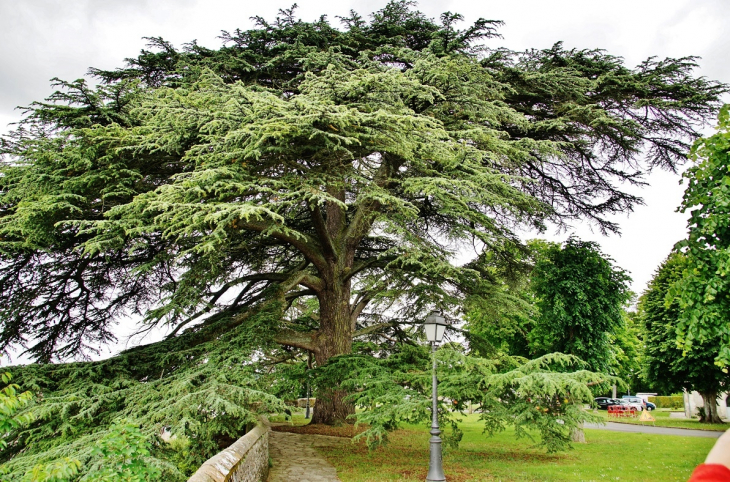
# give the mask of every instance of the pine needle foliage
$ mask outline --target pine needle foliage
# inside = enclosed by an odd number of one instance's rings
[[[570,432],[586,423],[601,420],[584,409],[584,404],[593,402],[593,390],[606,390],[617,378],[584,370],[585,364],[573,356],[554,353],[532,360],[507,356],[487,359],[469,354],[449,343],[435,352],[439,385],[439,425],[449,427],[444,439],[449,446],[457,446],[461,436],[458,423],[468,407],[481,414],[485,433],[493,434],[511,426],[515,427],[517,437],[531,438],[537,432],[536,446],[545,448],[550,453],[570,448]],[[347,398],[363,410],[353,415],[357,422],[367,424],[368,428],[356,437],[365,439],[370,447],[387,442],[387,433],[405,423],[429,423],[431,416],[431,355],[427,346],[406,346],[386,359],[359,355],[341,356],[317,372],[320,383],[337,383],[351,393]]]
[[[500,22],[482,19],[460,31],[458,14],[446,13],[437,20],[427,18],[408,1],[393,1],[367,19],[353,12],[335,29],[324,16],[310,23],[296,18],[294,8],[283,10],[273,22],[258,17],[255,29],[222,33],[224,45],[215,51],[192,42],[179,49],[160,38],[150,38],[150,47],[117,71],[90,70],[100,85],[57,80],[58,93],[28,107],[26,119],[0,144],[0,350],[21,346],[41,364],[17,369],[17,379],[38,395],[39,420],[26,431],[13,432],[5,460],[18,469],[73,455],[84,463],[90,445],[121,417],[140,424],[149,436],[163,425],[190,439],[192,460],[203,460],[227,437],[236,437],[259,411],[281,409],[279,395],[292,395],[305,363],[322,368],[334,357],[360,352],[387,356],[414,335],[408,326],[436,307],[457,318],[466,297],[491,297],[501,281],[484,274],[510,271],[524,249],[514,229],[587,218],[605,232],[618,229],[606,216],[631,209],[640,199],[621,190],[621,183],[642,184],[642,174],[656,167],[675,169],[707,116],[715,113],[724,85],[694,76],[695,58],[648,60],[633,70],[602,50],[569,50],[558,44],[549,49],[516,53],[492,47]],[[169,339],[100,362],[50,365],[90,353],[114,338],[114,325],[132,315],[142,318],[142,329],[169,326]],[[353,413],[345,391],[321,384],[315,422],[333,423]],[[480,253],[472,264],[456,266],[453,254],[468,244]],[[180,469],[161,462],[160,469],[179,477]]]
[[[90,480],[108,464],[98,464],[95,447],[118,431],[120,421],[125,420],[142,429],[140,433],[152,446],[147,463],[157,468],[166,480],[185,480],[200,464],[245,433],[247,426],[258,422],[258,413],[283,412],[286,408],[281,400],[270,393],[271,380],[260,363],[255,362],[259,350],[265,349],[272,322],[278,322],[281,309],[269,308],[248,319],[247,330],[228,329],[222,333],[211,330],[196,335],[211,337],[205,344],[187,334],[162,343],[135,348],[105,361],[58,364],[38,364],[12,368],[23,381],[23,386],[37,397],[25,413],[34,413],[34,421],[26,426],[10,431],[7,437],[8,446],[0,455],[10,474],[6,480],[16,480],[36,467],[50,465],[66,459],[78,461],[82,467],[77,476]],[[159,437],[165,429],[178,439],[187,441],[183,447],[165,442]]]

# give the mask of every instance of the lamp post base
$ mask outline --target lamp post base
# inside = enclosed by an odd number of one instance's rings
[[[429,469],[426,482],[442,482],[446,480],[443,472],[442,463],[442,441],[439,436],[441,432],[438,428],[432,428],[431,432],[432,436],[430,439],[430,454]]]

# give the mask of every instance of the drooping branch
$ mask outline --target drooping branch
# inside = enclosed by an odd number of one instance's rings
[[[360,315],[370,301],[372,296],[369,294],[367,295],[363,296],[358,300],[356,302],[353,308],[352,308],[350,317],[352,327],[354,332],[357,320]]]
[[[292,274],[282,273],[257,273],[239,278],[240,280],[249,281],[270,281],[285,282],[291,279]],[[318,277],[309,273],[298,271],[299,276],[297,284],[300,284],[316,292],[320,292],[324,286],[323,280]]]

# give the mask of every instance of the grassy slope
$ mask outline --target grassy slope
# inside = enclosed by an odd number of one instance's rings
[[[686,481],[694,467],[701,462],[716,440],[704,438],[634,434],[595,430],[586,430],[587,444],[575,445],[575,449],[567,453],[548,455],[543,450],[533,449],[529,440],[516,440],[512,429],[491,438],[482,435],[477,415],[467,417],[462,427],[465,433],[460,449],[447,452],[444,456],[444,467],[448,482],[486,481],[591,481],[610,480],[633,481]],[[342,482],[371,482],[392,480],[422,482],[426,476],[428,464],[428,434],[426,428],[410,428],[393,433],[390,444],[371,453],[361,444],[327,449],[323,453],[337,469]]]

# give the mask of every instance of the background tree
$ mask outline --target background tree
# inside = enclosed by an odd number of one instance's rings
[[[534,329],[530,334],[532,349],[538,353],[560,352],[573,355],[586,362],[593,371],[608,372],[616,356],[616,340],[625,330],[625,315],[623,309],[632,296],[628,284],[631,278],[621,269],[612,265],[611,260],[604,255],[596,243],[582,241],[572,237],[562,246],[553,243],[545,244],[540,251],[532,276],[532,288],[535,294],[539,313]]]
[[[618,327],[617,331],[610,339],[613,351],[613,358],[608,372],[625,381],[630,392],[636,393],[648,390],[647,384],[643,377],[644,355],[644,325],[637,312],[623,309],[624,324]]]
[[[545,253],[562,250],[561,245],[537,239],[527,243],[531,253],[521,253],[514,258],[523,260],[520,269],[515,269],[516,264],[510,265],[508,271],[501,267],[494,267],[493,271],[502,282],[492,284],[489,296],[474,296],[466,299],[466,324],[472,349],[487,356],[499,353],[532,358],[552,351],[556,334],[550,335],[550,321],[543,317],[537,303],[539,299],[535,291],[537,285],[533,279],[541,274],[552,261]],[[621,322],[614,318],[611,331],[607,333],[603,346],[606,351],[602,356],[606,372],[621,378],[634,392],[645,384],[641,377],[641,358],[643,354],[643,322],[637,319],[636,313],[627,311],[621,306],[620,311]],[[575,276],[585,276],[599,282],[604,279],[599,270],[592,272],[582,271],[581,265],[577,264],[572,267],[577,270]],[[573,295],[569,292],[560,292],[561,299],[552,300],[558,304],[573,305],[565,299]],[[541,261],[540,272],[534,269],[536,260]],[[563,265],[562,269],[568,271],[571,267]],[[554,296],[556,290],[546,296]],[[612,316],[618,316],[614,308]],[[602,309],[599,305],[592,309]],[[553,265],[551,269],[558,269]]]
[[[670,292],[674,284],[681,280],[690,263],[687,256],[680,253],[672,253],[659,267],[639,303],[639,315],[645,325],[645,340],[644,377],[653,388],[664,393],[673,393],[683,390],[697,390],[702,397],[706,411],[700,421],[707,423],[722,423],[716,408],[718,394],[724,390],[730,380],[728,372],[715,364],[720,337],[694,342],[691,347],[684,349],[678,345],[677,341],[681,326],[679,321],[683,315],[679,300],[671,296]]]
[[[696,343],[705,347],[715,345],[716,349],[716,361],[724,366],[730,364],[730,333],[727,328],[730,321],[730,282],[727,275],[730,264],[730,176],[727,169],[730,164],[730,106],[726,105],[722,109],[718,118],[718,131],[715,135],[698,140],[691,151],[691,158],[696,162],[684,174],[687,184],[680,211],[690,213],[688,224],[688,237],[676,246],[687,255],[687,267],[672,293],[680,299],[682,310],[677,327],[678,342],[689,350]]]

